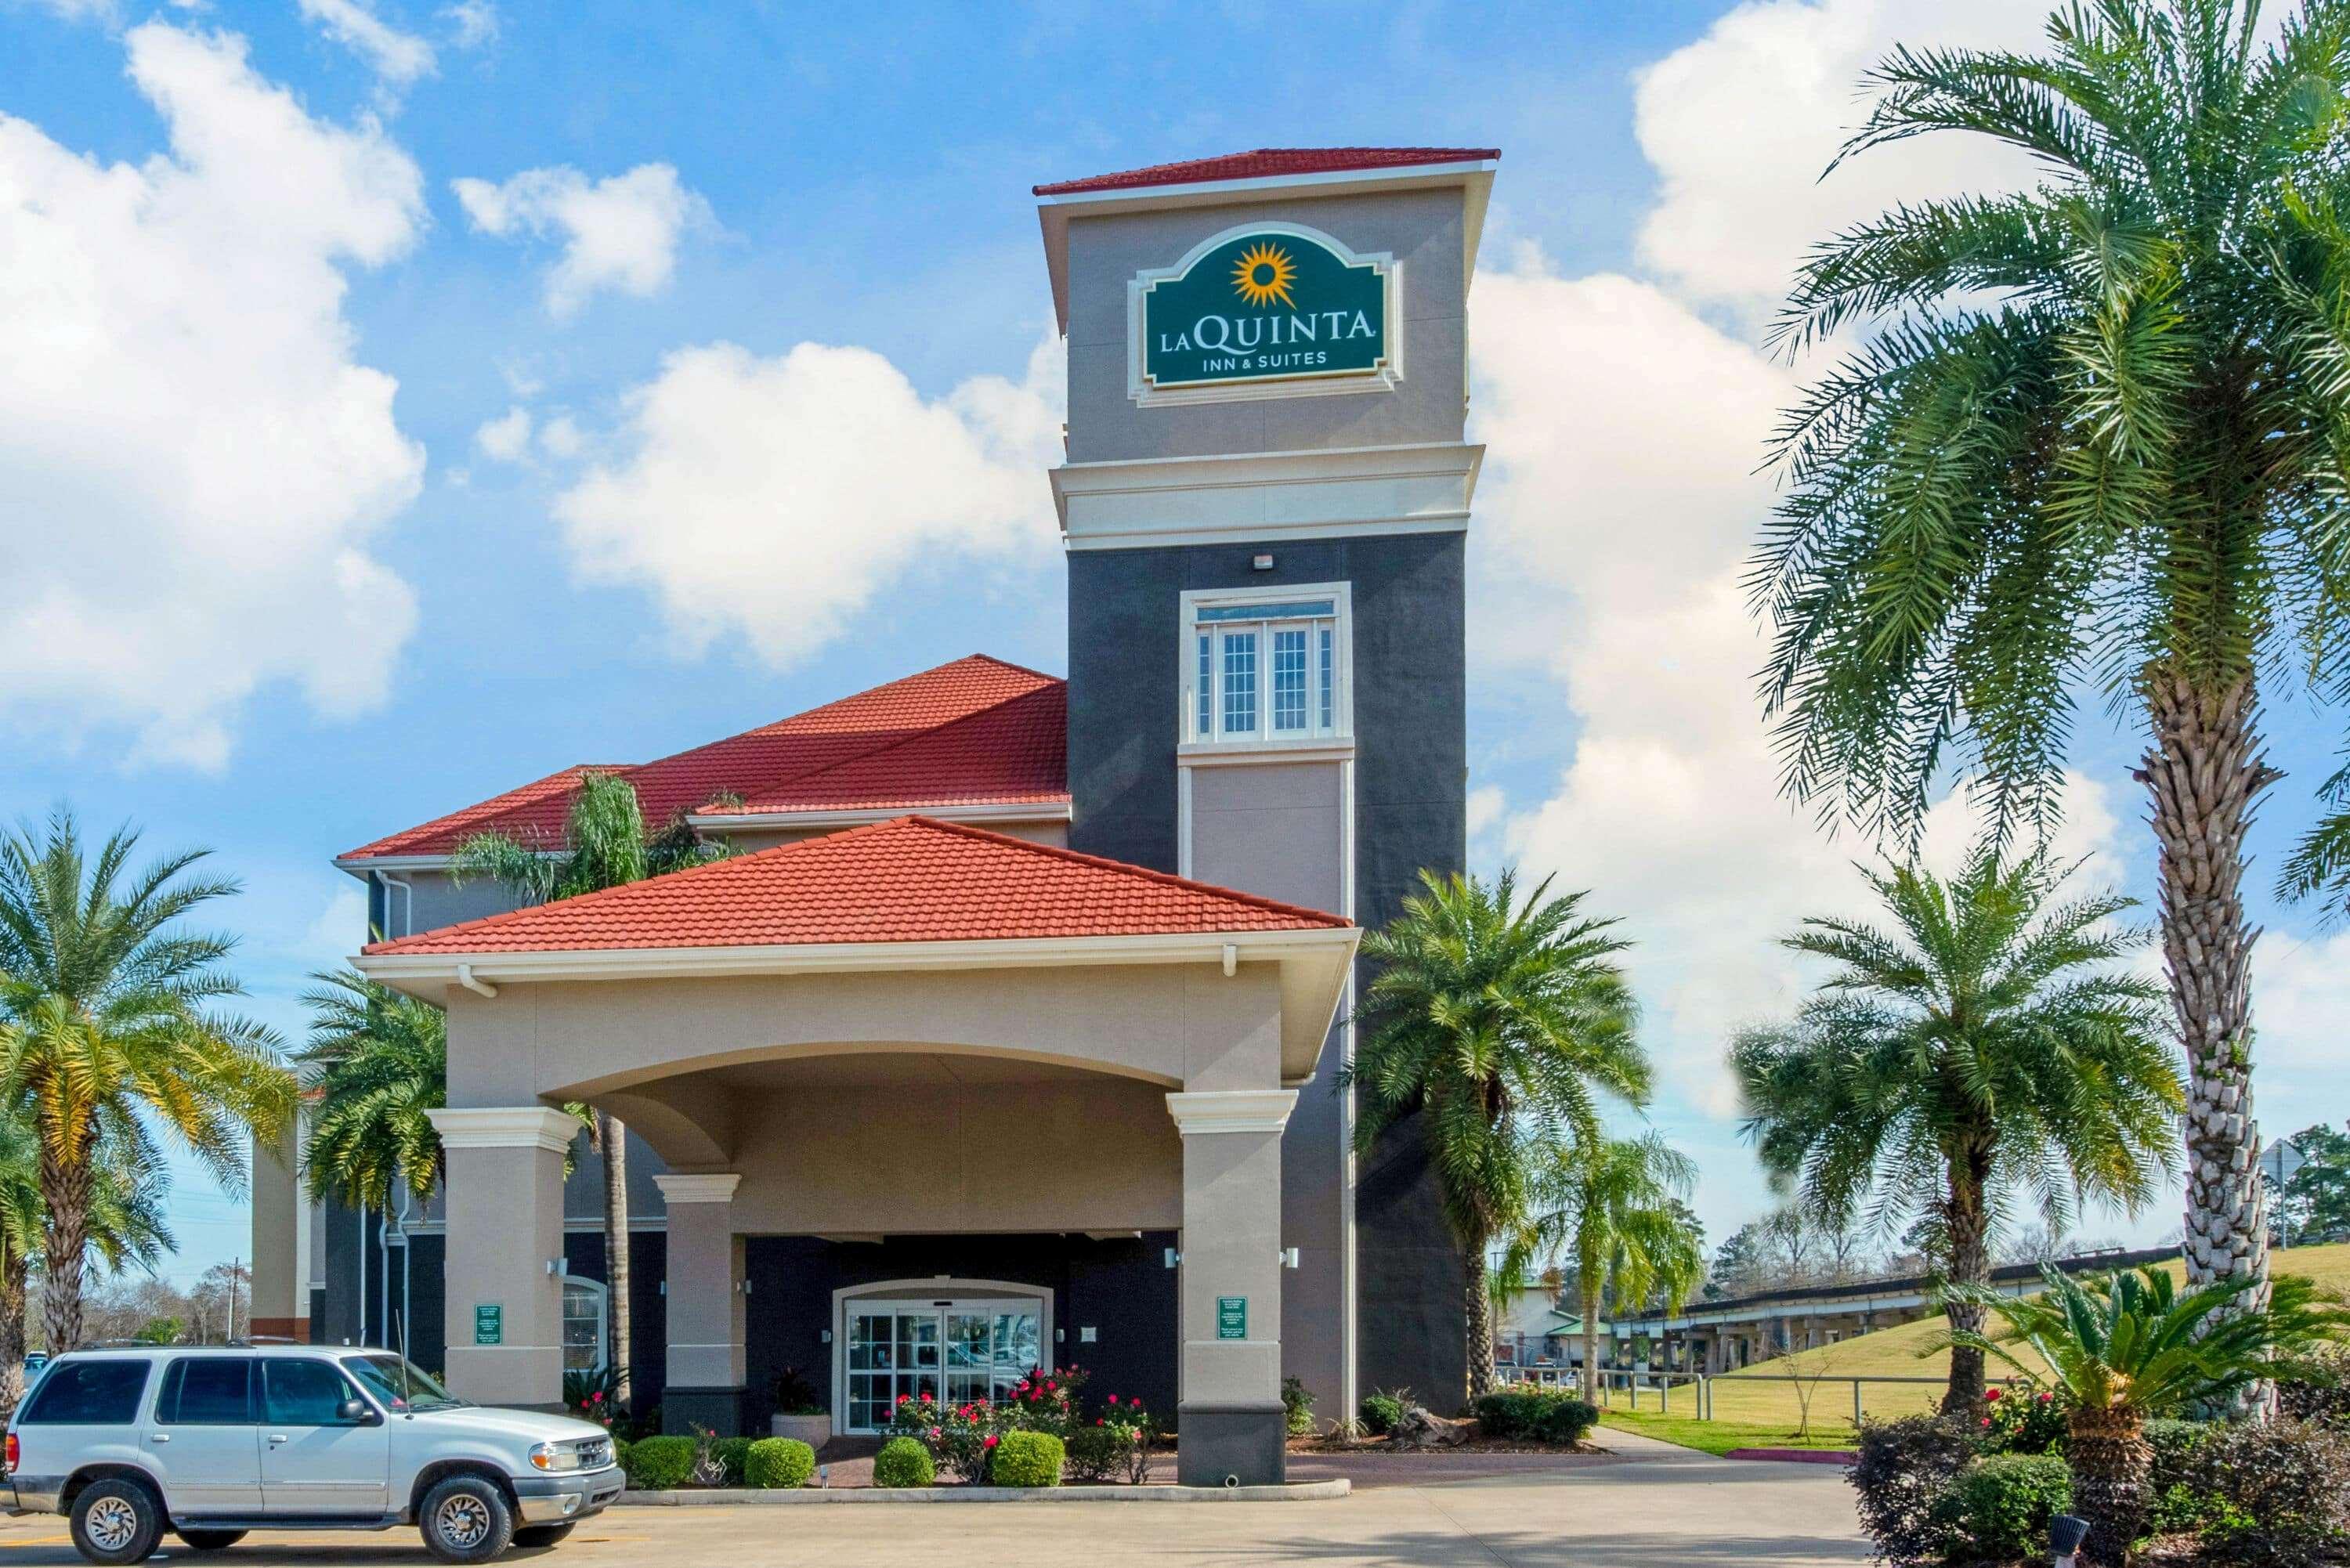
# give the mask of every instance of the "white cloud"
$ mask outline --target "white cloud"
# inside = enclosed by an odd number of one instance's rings
[[[1471,789],[1467,797],[1467,832],[1470,838],[1475,839],[1503,821],[1506,812],[1506,801],[1503,790],[1492,784]]]
[[[390,90],[405,88],[435,69],[435,53],[428,42],[387,23],[360,0],[297,0],[301,14],[330,37],[362,57]]]
[[[576,314],[598,290],[612,289],[643,298],[666,287],[673,275],[680,241],[687,229],[712,222],[707,202],[683,185],[672,165],[653,162],[595,182],[573,167],[526,170],[501,184],[473,178],[456,179],[452,185],[475,228],[499,237],[560,236],[564,250],[546,276],[545,296],[547,311],[559,318]]]
[[[567,415],[558,414],[546,421],[539,433],[540,446],[549,455],[558,460],[567,461],[579,455],[585,448],[586,439],[576,421]]]
[[[69,740],[126,725],[140,755],[216,766],[225,759],[238,707],[259,687],[291,680],[322,713],[349,715],[380,701],[415,615],[409,587],[369,551],[371,536],[417,494],[425,456],[394,422],[392,379],[356,360],[353,330],[342,313],[346,265],[380,266],[410,248],[424,215],[416,166],[371,123],[346,129],[310,119],[287,93],[252,72],[241,40],[150,23],[128,34],[129,75],[167,125],[170,149],[139,164],[103,164],[59,145],[29,122],[0,114],[0,318],[14,324],[0,366],[0,581],[8,582],[12,614],[0,619],[0,719]]]
[[[474,49],[496,43],[501,32],[502,18],[495,5],[489,0],[459,0],[440,14],[450,25],[452,42],[460,49]]]
[[[806,343],[769,358],[727,342],[677,350],[628,398],[626,420],[585,474],[556,501],[576,573],[588,581],[650,587],[679,649],[693,654],[737,636],[765,663],[785,666],[823,645],[884,586],[918,561],[1003,558],[1044,549],[1054,537],[1054,513],[1038,472],[1055,459],[1063,400],[1057,343],[1039,345],[1022,382],[974,377],[938,400],[925,400],[888,359],[866,348]]]
[[[527,409],[517,404],[497,418],[484,422],[475,431],[474,444],[484,455],[495,461],[508,462],[519,461],[527,451],[533,426],[532,416]]]
[[[2256,1105],[2266,1137],[2287,1136],[2319,1119],[2341,1120],[2343,1050],[2350,1032],[2350,930],[2305,939],[2272,930],[2253,949]]]

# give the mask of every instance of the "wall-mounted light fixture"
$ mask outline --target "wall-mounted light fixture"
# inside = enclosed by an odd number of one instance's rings
[[[1166,1268],[1171,1270],[1178,1267],[1181,1259],[1181,1254],[1176,1248],[1169,1247],[1164,1249],[1164,1264]]]
[[[1270,553],[1259,553],[1253,556],[1251,565],[1253,570],[1261,572],[1273,570],[1275,563],[1274,556]]]

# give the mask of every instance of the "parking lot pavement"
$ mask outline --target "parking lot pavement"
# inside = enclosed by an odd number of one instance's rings
[[[586,1522],[557,1549],[511,1552],[501,1563],[562,1568],[634,1568],[657,1557],[661,1568],[775,1568],[911,1561],[945,1552],[973,1568],[1106,1568],[1106,1564],[1167,1563],[1191,1568],[1298,1563],[1326,1568],[1409,1568],[1495,1563],[1515,1568],[1804,1568],[1868,1561],[1841,1472],[1828,1467],[1716,1459],[1656,1445],[1603,1467],[1367,1490],[1324,1502],[1152,1504],[1105,1503],[616,1509]],[[255,1535],[225,1552],[196,1555],[168,1537],[162,1560],[255,1568],[339,1564],[434,1568],[411,1529],[385,1533]],[[0,1566],[78,1563],[61,1519],[0,1520]]]

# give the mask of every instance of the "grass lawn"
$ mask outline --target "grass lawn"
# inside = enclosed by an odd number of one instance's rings
[[[1797,1437],[1793,1429],[1777,1424],[1731,1420],[1699,1420],[1688,1416],[1610,1410],[1602,1417],[1601,1425],[1717,1455],[1745,1448],[1844,1449],[1850,1445],[1851,1430],[1848,1424],[1823,1424],[1807,1437]]]
[[[1938,1404],[1948,1370],[1948,1352],[1927,1349],[1946,1327],[1939,1315],[1762,1363],[1743,1373],[1724,1374],[1712,1379],[1714,1422],[1697,1420],[1694,1386],[1678,1385],[1661,1400],[1654,1388],[1639,1393],[1637,1409],[1627,1407],[1628,1395],[1619,1388],[1607,1394],[1602,1422],[1717,1454],[1737,1447],[1798,1446],[1786,1436],[1799,1425],[1808,1399],[1814,1447],[1847,1447],[1854,1438],[1852,1384],[1838,1379],[1882,1377],[1930,1378],[1932,1383],[1863,1383],[1862,1411],[1867,1418],[1924,1412]],[[2273,1273],[2306,1275],[2334,1290],[2350,1291],[2350,1243],[2282,1250],[2271,1254]],[[1995,1379],[2004,1370],[1995,1362],[1991,1369]]]

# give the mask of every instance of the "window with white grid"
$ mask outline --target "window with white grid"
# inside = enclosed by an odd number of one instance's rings
[[[1343,589],[1289,589],[1229,597],[1186,596],[1182,738],[1187,743],[1244,744],[1338,739],[1349,733],[1346,682],[1346,600]]]

